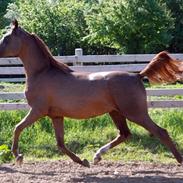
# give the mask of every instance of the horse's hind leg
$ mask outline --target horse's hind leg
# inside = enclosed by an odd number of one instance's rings
[[[122,142],[123,142],[131,136],[131,134],[127,125],[125,117],[121,115],[116,111],[112,111],[114,112],[109,113],[112,119],[119,131],[119,135],[113,140],[107,144],[101,147],[96,153],[94,157],[94,164],[96,164],[102,159],[101,156],[101,155],[105,153],[110,149],[116,146]]]
[[[68,149],[66,147],[64,143],[64,123],[63,118],[52,118],[52,121],[55,132],[56,139],[57,141],[57,145],[60,150],[64,153],[68,155],[73,161],[87,167],[90,167],[89,162],[85,159],[82,161],[78,156]]]
[[[178,151],[175,145],[172,140],[169,136],[167,130],[164,129],[160,127],[153,122],[149,116],[148,114],[141,122],[138,122],[136,123],[142,126],[147,130],[154,136],[160,139],[160,140],[166,147],[170,149],[170,150],[173,154],[176,159],[179,163],[182,163],[183,160],[181,155]]]

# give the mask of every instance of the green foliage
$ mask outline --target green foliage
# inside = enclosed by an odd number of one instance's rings
[[[183,15],[183,1],[181,0],[161,0],[166,3],[171,12],[172,16],[174,19],[175,28],[174,29],[172,34],[173,38],[170,43],[169,48],[170,51],[175,53],[179,53],[183,52],[183,23],[182,19]]]
[[[7,145],[4,144],[0,146],[0,162],[3,163],[11,161],[13,157],[11,153],[11,151]]]
[[[8,4],[12,2],[14,0],[0,0],[0,37],[3,33],[5,28],[8,24],[8,22],[4,16],[4,15],[6,12],[6,11]]]
[[[34,32],[40,36],[49,46],[51,50],[55,55],[60,54],[74,54],[74,49],[77,47],[84,47],[82,42],[82,38],[86,31],[86,27],[84,17],[84,3],[78,0],[76,4],[74,0],[68,1],[49,1],[35,0],[29,1],[19,0],[18,3],[9,5],[9,8],[6,17],[12,18],[11,11],[13,7],[17,6],[17,12],[18,16],[14,16],[20,20],[20,24],[30,32]]]
[[[104,45],[118,49],[123,53],[145,53],[156,52],[161,50],[167,48],[172,37],[171,32],[173,28],[174,23],[170,13],[165,4],[154,0],[132,0],[129,1],[125,0],[116,0],[114,4],[113,0],[107,1],[102,1],[102,3],[92,9],[90,13],[86,17],[90,32],[89,36],[87,36],[91,44],[99,42]]]
[[[128,0],[110,0],[106,1],[100,0],[73,0],[69,1],[65,0],[33,0],[29,1],[21,0],[11,0],[7,1],[3,1],[0,8],[3,16],[5,13],[5,9],[8,8],[5,17],[9,19],[18,18],[23,26],[29,31],[37,34],[47,43],[53,54],[70,55],[74,54],[74,49],[78,47],[82,47],[85,54],[105,54],[128,53],[155,53],[166,49],[172,52],[182,52],[183,26],[182,20],[183,10],[183,4],[182,0]],[[6,18],[1,18],[3,23],[0,26],[0,35],[7,22]]]

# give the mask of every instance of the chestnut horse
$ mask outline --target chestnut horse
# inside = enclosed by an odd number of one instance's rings
[[[94,73],[76,72],[72,70],[66,65],[55,60],[47,47],[41,39],[34,34],[30,34],[18,26],[18,22],[14,20],[12,29],[0,40],[0,57],[19,57],[22,61],[25,69],[26,77],[26,84],[25,93],[28,103],[31,108],[25,118],[19,123],[15,127],[13,140],[12,151],[18,163],[22,163],[23,157],[18,151],[18,141],[22,130],[34,123],[40,118],[48,115],[52,120],[58,147],[62,152],[66,154],[74,161],[84,166],[89,167],[89,162],[86,160],[82,160],[75,154],[68,149],[64,144],[64,117],[68,117],[78,119],[88,118],[108,113],[119,131],[119,135],[113,140],[99,149],[94,156],[94,164],[97,164],[101,159],[101,155],[130,137],[131,135],[126,119],[130,120],[143,127],[160,140],[173,154],[178,162],[182,164],[182,157],[165,129],[163,129],[154,123],[148,114],[147,102],[145,89],[141,80],[145,75],[153,82],[159,82],[176,80],[181,71],[180,66],[180,62],[172,60],[165,51],[158,54],[140,74],[132,74],[120,71],[110,72],[98,72]]]

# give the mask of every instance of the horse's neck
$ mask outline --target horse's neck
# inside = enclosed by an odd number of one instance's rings
[[[47,57],[43,54],[38,45],[32,40],[27,44],[25,44],[25,45],[22,52],[21,52],[20,56],[19,56],[23,63],[26,75],[26,77],[31,78],[32,78],[46,69],[48,69],[50,66],[50,62]]]

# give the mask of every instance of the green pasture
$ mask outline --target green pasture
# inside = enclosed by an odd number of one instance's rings
[[[84,120],[65,119],[65,142],[67,147],[79,155],[83,158],[86,158],[91,161],[94,154],[100,147],[116,137],[118,133],[109,116],[106,115],[95,118]],[[150,137],[149,133],[142,128],[131,122],[129,122],[129,127],[133,135],[131,139],[111,150],[106,154],[104,155],[104,159],[111,160],[134,161],[145,161],[158,162],[160,161],[165,163],[176,162],[172,155],[159,141],[153,137]],[[48,118],[43,118],[30,127],[24,130],[19,141],[20,148],[20,152],[24,154],[25,160],[32,160],[34,161],[44,159],[63,159],[68,158],[57,150],[56,142],[51,122]],[[153,120],[162,127],[167,129],[170,135],[176,143],[181,152],[183,152],[183,109],[150,109],[149,112]],[[3,162],[12,161],[12,157],[10,152],[10,148],[12,143],[13,130],[16,124],[24,117],[27,112],[25,111],[0,111],[0,161]],[[23,91],[24,86],[20,84],[0,84],[0,91]],[[162,86],[160,87],[177,88],[181,88],[182,84],[178,84],[174,85]]]

